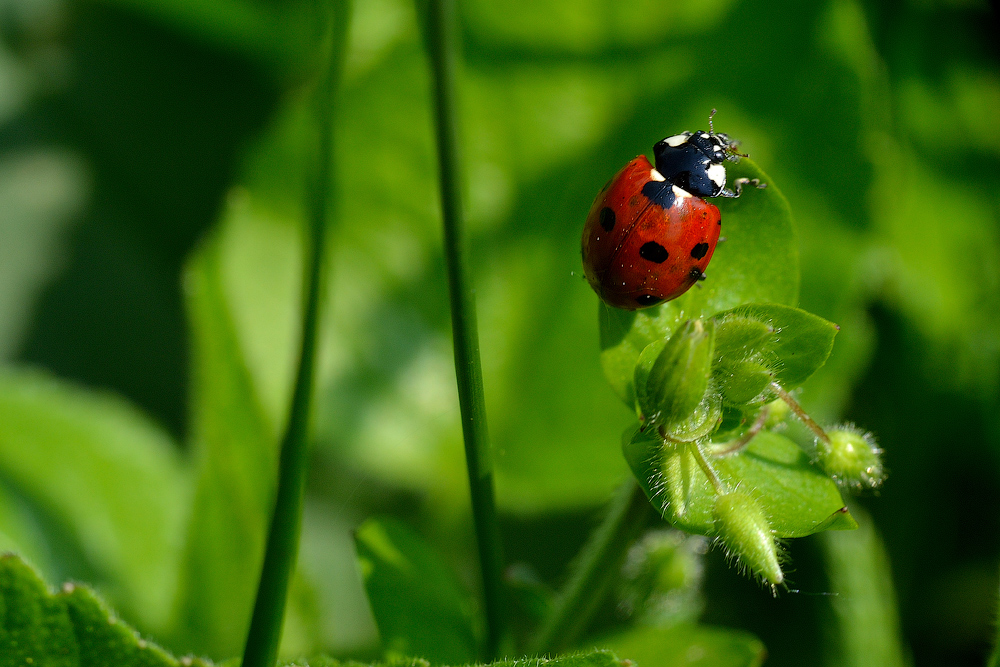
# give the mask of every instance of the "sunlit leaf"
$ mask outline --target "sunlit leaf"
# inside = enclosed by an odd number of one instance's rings
[[[175,591],[184,517],[188,506],[188,480],[176,447],[167,434],[132,406],[116,396],[91,392],[38,372],[7,372],[0,376],[0,472],[5,481],[13,483],[35,509],[56,519],[65,531],[63,538],[76,545],[86,562],[60,562],[58,554],[51,563],[61,573],[95,576],[122,607],[151,628],[165,625]]]
[[[773,330],[773,334],[765,339],[757,348],[776,362],[774,367],[775,379],[787,389],[800,385],[825,363],[833,347],[834,338],[839,328],[835,325],[817,316],[800,309],[774,304],[748,304],[717,314],[716,319],[721,320],[730,315],[751,319],[767,325]]]
[[[791,440],[770,431],[756,435],[746,449],[735,455],[711,459],[724,484],[750,492],[759,501],[777,537],[798,537],[829,529],[850,529],[856,527],[834,482],[810,464],[808,456]],[[624,453],[636,477],[652,503],[672,525],[687,531],[707,535],[715,534],[715,521],[713,516],[716,494],[687,444],[666,446],[657,435],[637,431],[623,444]]]

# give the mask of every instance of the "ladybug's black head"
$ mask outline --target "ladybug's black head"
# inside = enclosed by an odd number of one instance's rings
[[[736,161],[745,156],[737,152],[737,143],[724,133],[715,133],[712,118],[717,111],[713,109],[709,118],[710,131],[686,132],[666,138],[654,145],[655,169],[669,182],[698,197],[713,197],[725,194],[732,196],[731,192],[726,190],[726,173],[723,164],[726,160]]]
[[[716,197],[725,189],[726,175],[723,163],[727,160],[735,160],[740,155],[735,152],[734,144],[727,135],[700,131],[694,133],[686,132],[666,138],[654,145],[655,169],[668,181],[696,196],[705,197]]]

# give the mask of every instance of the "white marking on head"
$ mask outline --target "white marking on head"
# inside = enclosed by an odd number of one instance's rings
[[[663,140],[668,146],[675,147],[679,146],[687,142],[690,136],[686,134],[679,134],[668,137]]]
[[[704,139],[709,139],[710,137],[711,136],[707,133],[703,132],[700,135],[700,137]]]
[[[686,198],[691,198],[692,196],[689,192],[675,185],[671,187],[676,200],[681,201]]]
[[[650,170],[650,176],[651,180],[655,181],[662,182],[666,180],[664,176],[657,170],[654,168]]]
[[[713,164],[707,168],[706,173],[713,183],[718,187],[724,187],[726,182],[726,172],[724,166],[721,164]]]

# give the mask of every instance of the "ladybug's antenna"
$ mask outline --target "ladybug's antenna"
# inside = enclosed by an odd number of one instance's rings
[[[713,123],[713,117],[717,112],[717,108],[712,108],[710,114],[709,119],[710,135],[714,136],[715,135]]]

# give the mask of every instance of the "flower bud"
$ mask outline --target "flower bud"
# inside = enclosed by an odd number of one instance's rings
[[[816,447],[816,463],[840,485],[857,490],[876,488],[885,480],[885,473],[881,458],[882,450],[878,447],[873,435],[859,429],[852,424],[847,424],[827,430],[829,442],[817,438]]]
[[[764,391],[774,379],[774,375],[768,364],[756,359],[736,360],[724,360],[714,369],[714,376],[724,400],[729,405],[745,405],[753,403],[761,399]]]
[[[715,528],[718,535],[725,546],[729,556],[735,557],[755,574],[772,586],[780,585],[785,579],[780,565],[778,550],[771,527],[759,503],[750,495],[740,490],[735,490],[718,495],[715,501],[714,512]]]
[[[758,320],[739,315],[731,314],[716,322],[716,335],[715,352],[717,361],[727,358],[743,359],[752,356],[761,350],[774,334],[774,328]]]
[[[644,395],[644,405],[640,405],[641,410],[653,422],[667,425],[686,420],[702,401],[708,388],[713,357],[714,328],[711,322],[707,323],[700,319],[686,321],[676,330],[649,369]]]

